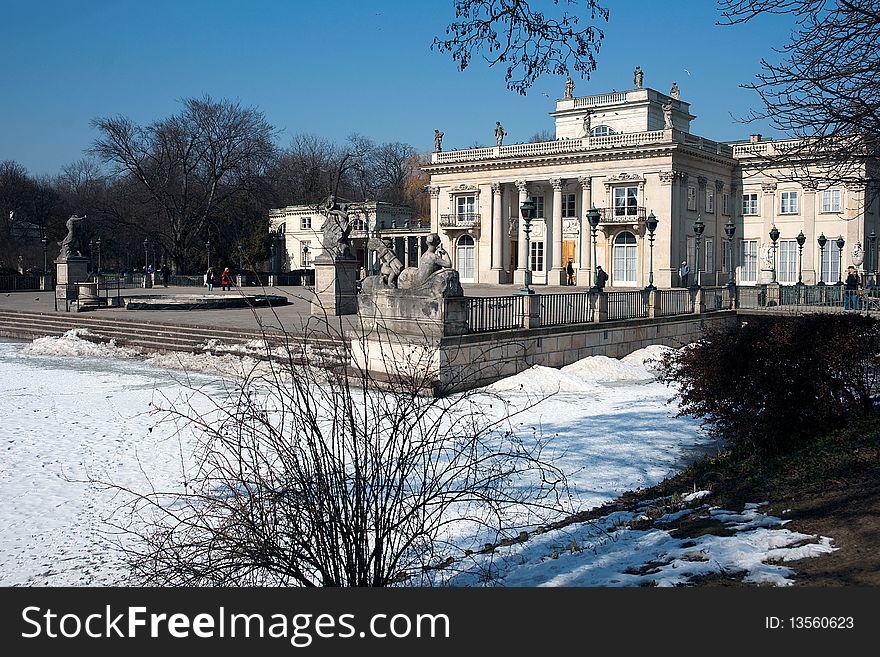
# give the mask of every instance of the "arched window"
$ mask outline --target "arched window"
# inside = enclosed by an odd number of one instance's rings
[[[475,270],[475,244],[473,239],[469,234],[464,234],[459,237],[456,246],[456,268],[459,273],[459,277],[462,282],[474,282]]]
[[[591,129],[591,136],[605,136],[615,134],[615,131],[606,125],[600,125]]]
[[[637,242],[636,238],[632,233],[625,231],[617,235],[613,244],[613,257],[612,284],[616,286],[633,286],[637,285],[636,274],[636,258]]]

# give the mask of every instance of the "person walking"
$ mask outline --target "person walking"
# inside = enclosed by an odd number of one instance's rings
[[[597,288],[599,291],[603,291],[605,286],[608,279],[608,275],[601,266],[597,266]]]
[[[171,271],[166,261],[161,268],[161,272],[163,280],[163,286],[167,288],[169,283]]]
[[[206,272],[205,277],[205,283],[209,292],[213,291],[213,287],[215,282],[215,274],[213,268],[209,267]]]
[[[686,261],[682,261],[680,265],[679,272],[681,284],[681,287],[688,287],[688,281],[690,272],[690,268]]]
[[[228,267],[225,267],[221,274],[220,280],[222,289],[223,291],[227,291],[231,289],[231,274]]]
[[[567,280],[567,284],[571,286],[575,284],[574,277],[574,272],[573,261],[569,260],[566,267]]]
[[[844,287],[844,309],[859,309],[858,293],[859,287],[859,276],[854,266],[848,266],[847,275]]]

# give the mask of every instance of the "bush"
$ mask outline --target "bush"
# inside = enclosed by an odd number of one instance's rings
[[[759,454],[784,452],[795,444],[871,410],[880,357],[880,327],[875,319],[856,315],[817,315],[798,317],[752,318],[733,328],[707,333],[698,343],[667,355],[661,365],[661,380],[679,385],[680,415],[690,415],[701,419],[709,433],[733,448]]]

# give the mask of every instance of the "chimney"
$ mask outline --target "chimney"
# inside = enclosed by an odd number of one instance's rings
[[[749,137],[750,143],[757,143],[761,141],[762,134],[751,134]]]

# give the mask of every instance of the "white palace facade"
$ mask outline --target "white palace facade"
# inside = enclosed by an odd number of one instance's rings
[[[732,272],[738,285],[764,282],[775,260],[774,278],[783,285],[796,283],[800,273],[804,283],[837,282],[840,270],[854,263],[862,272],[877,270],[876,249],[864,257],[858,249],[868,249],[879,230],[876,180],[868,177],[854,185],[818,186],[778,169],[768,171],[763,159],[782,143],[754,135],[742,142],[718,142],[690,133],[693,116],[674,86],[669,95],[643,86],[632,90],[557,100],[555,110],[556,140],[437,152],[423,169],[430,176],[431,230],[441,235],[464,282],[522,285],[528,257],[534,285],[566,284],[565,267],[570,260],[576,271],[576,286],[591,287],[594,245],[587,214],[594,205],[601,213],[595,236],[596,262],[609,274],[608,287],[637,289],[648,285],[652,261],[655,286],[677,287],[679,263],[686,260],[694,272],[699,264],[701,285],[727,284]],[[536,204],[526,253],[526,237],[519,207],[529,198]],[[658,220],[651,255],[645,218],[652,213]],[[773,260],[769,235],[774,225],[780,231]],[[697,242],[694,225],[699,219],[705,227]],[[800,260],[797,238],[801,231],[805,238]],[[725,227],[736,229],[730,242]],[[828,239],[823,249],[819,245],[820,234]]]

